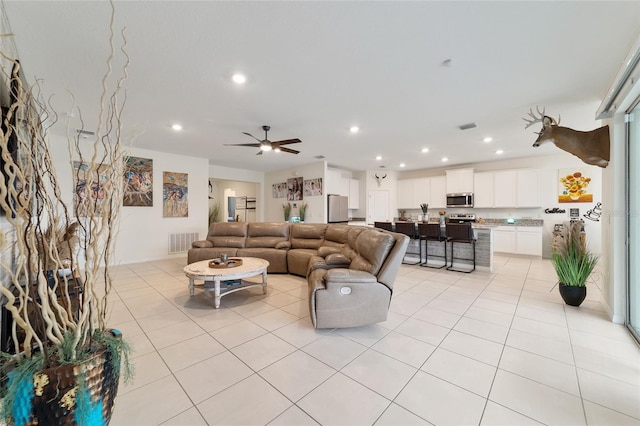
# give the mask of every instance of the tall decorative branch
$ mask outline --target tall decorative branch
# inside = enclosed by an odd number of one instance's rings
[[[0,274],[3,278],[0,292],[6,300],[4,305],[12,314],[12,339],[19,356],[31,357],[34,348],[45,354],[45,362],[54,362],[51,349],[64,341],[73,343],[55,354],[56,361],[71,362],[90,346],[95,332],[106,330],[107,298],[112,287],[111,256],[117,233],[122,196],[123,174],[122,113],[126,98],[123,94],[123,85],[126,79],[129,60],[126,50],[126,38],[123,30],[120,51],[124,58],[121,75],[114,77],[112,64],[116,55],[114,40],[114,9],[111,3],[109,54],[106,62],[107,68],[103,77],[97,128],[90,149],[80,145],[80,132],[71,133],[67,125],[69,165],[73,170],[74,160],[85,164],[86,198],[74,197],[73,207],[66,207],[50,153],[47,130],[56,123],[57,117],[49,103],[42,100],[38,83],[25,87],[21,76],[19,60],[1,51],[2,65],[0,78],[8,83],[11,99],[8,107],[2,109],[2,127],[0,131],[0,150],[2,162],[0,181],[0,211],[11,226],[0,231],[0,251],[9,255],[0,257]],[[77,311],[73,308],[72,297],[80,297],[81,303]],[[70,280],[67,275],[59,272],[71,270],[75,280]],[[92,198],[92,188],[100,195]],[[11,71],[6,70],[5,63],[10,64]],[[81,177],[78,167],[75,178]],[[95,181],[97,188],[89,187]],[[79,283],[79,288],[69,289]]]

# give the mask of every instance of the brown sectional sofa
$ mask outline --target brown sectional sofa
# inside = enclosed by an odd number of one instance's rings
[[[243,256],[264,258],[270,262],[268,273],[289,273],[306,277],[308,282],[310,315],[315,328],[335,328],[352,327],[385,321],[392,293],[393,285],[408,244],[408,236],[374,228],[336,224],[300,224],[257,222],[225,222],[211,224],[206,240],[196,241],[188,253],[188,263],[215,258],[224,253],[230,256]]]

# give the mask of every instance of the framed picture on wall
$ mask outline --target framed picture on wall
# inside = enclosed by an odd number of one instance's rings
[[[125,157],[124,173],[123,206],[138,206],[149,207],[153,206],[153,160],[144,158],[134,157]]]
[[[322,178],[317,178],[313,179],[305,180],[303,185],[304,189],[304,196],[318,196],[323,194],[322,185]]]
[[[591,177],[589,176],[582,170],[574,168],[570,169],[559,169],[559,184],[558,203],[589,203],[593,202],[593,195],[590,187],[591,183]]]
[[[163,217],[188,217],[188,173],[183,173],[171,172],[163,171]]]
[[[287,200],[291,201],[302,200],[303,198],[303,177],[296,177],[294,178],[289,178],[287,181]]]

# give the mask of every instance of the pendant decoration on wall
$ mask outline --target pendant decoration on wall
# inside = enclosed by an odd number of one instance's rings
[[[532,147],[537,147],[546,142],[552,142],[559,148],[576,156],[581,159],[584,163],[601,167],[606,168],[610,159],[610,137],[608,124],[592,131],[577,131],[570,128],[559,126],[560,120],[560,116],[557,120],[545,115],[545,108],[542,112],[537,108],[538,117],[531,109],[528,114],[530,118],[522,118],[527,123],[525,129],[536,123],[541,122],[543,126],[540,132],[537,132],[538,136]]]
[[[582,216],[588,219],[594,221],[599,222],[602,212],[602,206],[601,202],[597,202],[592,209],[587,210],[587,212]]]
[[[318,196],[323,195],[322,182],[322,178],[316,178],[312,179],[304,180],[303,185],[303,190],[304,196]]]
[[[377,182],[378,186],[379,187],[380,187],[382,182],[387,176],[387,174],[385,174],[382,176],[378,176],[378,174],[374,174],[374,176]]]
[[[136,206],[149,207],[153,206],[153,160],[144,158],[134,157],[126,157],[124,167],[124,179],[123,206]]]
[[[583,171],[572,169],[559,169],[559,188],[558,203],[578,203],[593,202],[593,194],[589,192],[589,186],[591,182],[591,178],[586,175]]]
[[[165,171],[163,173],[163,217],[188,217],[188,173],[169,172]]]

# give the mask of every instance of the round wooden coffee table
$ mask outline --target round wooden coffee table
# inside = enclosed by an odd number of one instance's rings
[[[266,294],[267,278],[267,269],[270,263],[264,259],[249,257],[234,257],[230,259],[241,259],[242,263],[240,266],[227,268],[210,268],[208,263],[213,260],[208,260],[195,262],[184,267],[183,271],[189,279],[189,288],[190,296],[194,295],[195,280],[202,280],[205,291],[215,291],[215,309],[219,308],[221,297],[239,290],[258,286],[262,286],[264,295]],[[246,281],[242,279],[258,275],[262,275],[262,283]],[[214,283],[209,286],[208,283]]]

